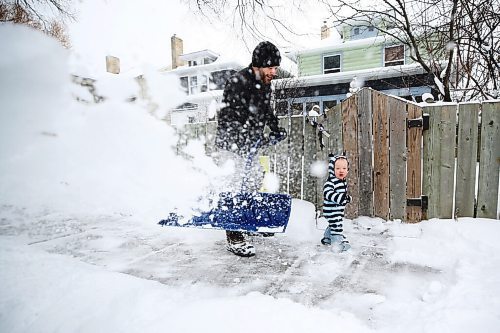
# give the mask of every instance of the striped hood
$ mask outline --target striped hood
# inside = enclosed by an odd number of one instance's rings
[[[344,159],[348,162],[348,166],[349,166],[349,162],[346,156],[343,155],[329,154],[329,163],[328,168],[329,176],[331,177],[335,177],[335,173],[334,170],[335,164],[338,159]]]

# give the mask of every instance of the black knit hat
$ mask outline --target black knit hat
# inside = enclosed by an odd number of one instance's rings
[[[280,65],[281,57],[280,53],[278,49],[275,45],[267,41],[265,41],[258,44],[254,50],[252,56],[252,67],[272,67]]]

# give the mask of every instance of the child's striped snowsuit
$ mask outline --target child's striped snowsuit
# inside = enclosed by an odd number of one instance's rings
[[[328,244],[336,238],[339,238],[346,242],[343,232],[343,222],[344,212],[346,204],[350,202],[350,197],[347,193],[347,184],[346,180],[341,180],[336,177],[334,172],[335,162],[337,159],[342,158],[347,159],[343,156],[331,155],[329,159],[328,178],[324,185],[323,191],[324,193],[323,214],[328,221],[329,225],[325,233],[322,243]]]

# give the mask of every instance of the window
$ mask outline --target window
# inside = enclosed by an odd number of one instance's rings
[[[277,116],[284,116],[288,115],[288,103],[287,101],[279,100],[281,101],[277,101],[276,105],[275,110]]]
[[[329,112],[331,110],[337,105],[337,101],[335,100],[331,100],[329,101],[324,101],[323,104],[323,113]]]
[[[185,77],[181,77],[180,80],[181,86],[185,92],[186,93],[188,93],[188,78],[186,75]]]
[[[232,74],[236,72],[235,70],[220,70],[222,71],[212,72],[211,75],[210,82],[210,86],[211,90],[220,89],[224,89],[227,80]]]
[[[327,56],[323,56],[323,72],[324,74],[335,73],[340,72],[340,55],[331,55]]]
[[[180,105],[181,106],[176,107],[177,110],[190,109],[196,109],[198,108],[198,104],[196,104],[187,102]]]
[[[211,58],[204,58],[204,59],[203,63],[205,64],[209,64],[214,62],[215,60]]]
[[[190,76],[188,80],[189,84],[189,93],[190,95],[208,91],[208,76],[206,75],[201,75],[199,76]],[[181,85],[183,84],[182,80],[184,79],[182,77],[181,79]]]
[[[198,76],[193,76],[189,77],[189,94],[195,94],[199,92],[198,90],[197,77]]]
[[[293,103],[291,106],[292,115],[303,115],[303,103]]]
[[[355,28],[354,29],[354,35],[359,35],[359,28],[357,27]]]
[[[305,103],[306,111],[307,116],[311,110],[312,110],[313,106],[320,104],[317,102],[307,102]]]
[[[200,75],[199,77],[198,75],[199,83],[199,92],[204,92],[208,91],[208,79],[207,75]]]
[[[397,45],[395,46],[386,47],[384,51],[384,67],[391,66],[404,65],[404,46],[402,45]]]

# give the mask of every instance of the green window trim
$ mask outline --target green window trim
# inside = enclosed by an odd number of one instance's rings
[[[383,57],[384,55],[384,67],[403,65],[405,64],[405,48],[403,44],[400,44],[396,45],[384,46]]]
[[[322,64],[323,74],[327,74],[341,72],[341,55],[339,54],[326,54],[328,55],[323,55],[322,60]]]

